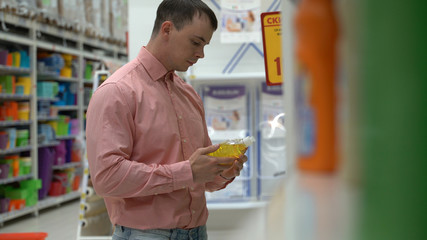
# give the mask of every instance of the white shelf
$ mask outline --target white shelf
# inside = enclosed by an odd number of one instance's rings
[[[16,67],[10,66],[0,65],[0,69],[1,75],[10,74],[19,75],[24,74],[30,74],[31,70],[32,69],[26,68]]]
[[[30,151],[32,147],[30,146],[26,146],[22,147],[17,147],[9,149],[4,150],[0,150],[0,156],[3,155],[18,153],[29,151]]]
[[[44,147],[51,147],[59,145],[61,143],[58,141],[51,141],[53,142],[43,143],[38,144],[38,146],[39,148]]]
[[[13,34],[9,34],[2,32],[0,32],[0,39],[5,42],[12,42],[17,44],[28,45],[32,45],[34,41],[27,36],[21,36]]]
[[[30,207],[26,207],[22,209],[4,213],[0,214],[0,226],[5,222],[9,220],[23,216],[31,213],[35,213],[37,209],[36,206],[32,206]]]
[[[19,121],[0,121],[0,127],[4,127],[17,126],[24,126],[29,125],[33,122],[30,120],[26,121],[22,120],[17,120]]]
[[[267,206],[267,202],[263,201],[254,201],[242,202],[238,201],[240,202],[227,202],[219,203],[221,202],[215,203],[210,203],[208,202],[207,206],[209,210],[243,210],[248,209],[263,208]]]
[[[58,76],[57,74],[51,73],[39,73],[37,77],[37,78],[39,81],[48,80],[52,80],[64,82],[78,82],[80,81],[79,78],[71,77],[66,77]]]
[[[54,107],[58,109],[58,111],[74,111],[79,110],[79,106],[77,105],[62,105],[60,106],[56,105],[52,105],[52,107]]]
[[[65,136],[56,136],[56,139],[59,140],[65,140],[74,139],[78,137],[77,135],[69,135]]]
[[[37,101],[49,101],[53,102],[58,101],[61,99],[54,97],[37,97]]]
[[[60,165],[53,165],[52,168],[54,170],[63,170],[71,168],[79,167],[83,164],[79,162],[70,162],[72,163],[67,163]]]
[[[59,120],[59,117],[57,116],[50,116],[46,117],[38,117],[37,120],[40,121],[52,121]]]
[[[27,174],[29,175],[24,175],[16,177],[8,178],[4,179],[0,179],[0,184],[6,184],[20,181],[29,179],[33,178],[33,175],[31,174]]]
[[[45,199],[38,201],[39,202],[35,205],[36,206],[26,207],[22,209],[4,213],[0,214],[0,226],[5,222],[25,215],[33,213],[37,215],[38,214],[38,210],[40,210],[54,206],[60,205],[62,203],[79,198],[80,197],[80,193],[79,191],[75,191],[60,196],[54,197],[46,197]]]
[[[50,196],[49,196],[44,199],[39,201],[37,205],[37,207],[39,210],[54,206],[58,205],[64,202],[65,202],[79,198],[81,194],[80,191],[75,191],[62,195],[54,197]]]
[[[31,95],[27,95],[13,94],[0,93],[0,99],[11,100],[29,100],[31,99]],[[2,72],[0,69],[0,73]]]

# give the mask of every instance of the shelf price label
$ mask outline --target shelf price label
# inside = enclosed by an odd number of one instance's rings
[[[280,12],[267,12],[261,14],[262,31],[263,41],[264,57],[266,77],[266,81],[267,85],[278,85],[282,84],[283,80],[282,59],[282,44],[281,37],[282,33],[281,28],[281,19]]]

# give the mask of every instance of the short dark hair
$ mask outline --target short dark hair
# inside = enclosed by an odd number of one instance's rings
[[[174,24],[175,28],[179,31],[187,24],[191,23],[196,13],[200,16],[203,14],[206,14],[210,21],[212,29],[215,31],[218,24],[217,19],[213,11],[201,0],[163,0],[157,9],[157,13],[155,22],[152,33],[153,35],[157,35],[163,22],[166,21],[170,21]]]

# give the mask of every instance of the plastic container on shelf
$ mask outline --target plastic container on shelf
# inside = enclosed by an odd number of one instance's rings
[[[19,129],[21,130],[17,130],[17,134],[16,146],[19,147],[28,146],[29,138],[29,130],[27,129]]]
[[[5,179],[9,177],[9,173],[10,165],[6,163],[0,163],[0,179]]]
[[[3,75],[1,76],[0,77],[0,83],[2,86],[2,93],[13,94],[15,93],[15,88],[16,80],[15,76],[9,75]]]
[[[30,68],[30,58],[27,52],[28,51],[20,50],[19,49],[20,57],[20,62],[19,67],[24,68]]]
[[[56,137],[55,132],[55,131],[51,125],[47,124],[40,124],[38,130],[38,135],[39,137],[42,136],[42,140],[38,143],[48,143],[54,141]]]
[[[26,202],[26,206],[35,206],[38,202],[38,191],[41,187],[41,180],[39,179],[32,179],[28,180],[25,180],[20,182],[21,189],[23,189],[27,190],[27,195],[25,198]]]
[[[21,63],[21,53],[19,51],[16,51],[11,53],[12,55],[12,66],[16,67],[20,67]]]
[[[42,181],[42,186],[39,190],[39,200],[43,199],[47,196],[51,184],[53,171],[52,168],[53,163],[55,154],[54,150],[48,147],[42,147],[44,148],[39,148],[38,155],[38,175],[39,177]]]
[[[9,207],[8,209],[9,213],[11,211],[20,210],[24,208],[25,208],[25,199],[11,199],[9,203]]]
[[[75,175],[72,183],[72,191],[77,191],[79,189],[81,180],[81,176],[79,175]]]
[[[56,135],[59,136],[65,136],[69,135],[69,127],[70,117],[66,115],[59,115],[59,120],[56,121],[57,123]]]
[[[32,167],[32,161],[31,157],[20,157],[20,167],[19,174],[22,175],[26,175],[31,173]]]
[[[56,136],[60,136],[60,134],[58,134],[58,121],[48,121],[47,124],[50,125],[53,130],[53,132],[54,132]]]
[[[58,75],[60,74],[60,70],[64,67],[64,60],[62,56],[60,54],[56,53],[51,54],[47,52],[39,52],[37,56],[38,66],[38,70],[42,72],[44,71],[53,72]]]
[[[15,205],[15,210],[17,209],[16,206],[19,205],[18,209],[20,209],[21,208],[19,199],[20,200],[24,200],[25,206],[33,206],[37,204],[38,200],[38,194],[37,190],[40,189],[41,185],[41,180],[39,179],[29,179],[31,180],[26,180],[19,182],[19,187],[13,187],[8,185],[3,187],[2,186],[3,195],[7,198],[12,200],[10,201],[17,200],[19,201],[17,202],[13,202],[11,203]]]
[[[5,131],[0,131],[0,150],[6,150],[8,147],[8,143],[9,137],[7,132]]]
[[[0,198],[0,214],[3,213],[4,213],[8,212],[10,200],[9,198]]]
[[[73,140],[72,139],[71,158],[71,162],[81,162],[83,154],[84,145],[81,140],[77,139]]]
[[[62,171],[58,172],[56,172],[53,174],[53,178],[48,194],[50,196],[59,196],[67,193],[68,179],[68,175],[66,172]]]
[[[29,102],[21,102],[19,103],[18,104],[18,120],[28,121],[29,120],[30,110]]]
[[[8,140],[7,149],[12,149],[16,147],[16,128],[8,128],[4,130],[8,133]]]
[[[88,81],[92,80],[93,67],[93,63],[91,61],[87,61],[85,67],[84,74],[84,78],[87,82]]]
[[[9,52],[7,56],[7,58],[6,65],[9,66],[13,66],[13,54]]]
[[[69,139],[65,140],[66,151],[65,158],[66,159],[65,162],[68,163],[72,162],[72,157],[73,145],[73,141],[72,139]]]
[[[76,169],[74,168],[69,168],[65,170],[65,172],[67,175],[66,189],[66,193],[70,193],[73,189],[73,185],[74,179],[76,175]]]
[[[25,200],[28,196],[29,194],[28,189],[24,188],[15,188],[10,186],[6,186],[4,190],[5,192],[5,197],[6,197],[12,200],[21,200],[21,199]]]
[[[0,160],[0,163],[4,163],[9,164],[9,177],[15,177],[19,176],[19,155],[12,155],[8,156],[2,157],[4,158]]]
[[[8,53],[9,53],[7,49],[1,49],[0,52],[0,65],[7,65],[7,59]]]
[[[59,90],[59,84],[56,82],[43,81],[39,81],[38,83],[37,81],[37,96],[39,97],[54,98],[57,94]]]
[[[66,145],[65,140],[62,140],[58,145],[54,147],[55,151],[55,155],[53,163],[53,165],[61,165],[65,164],[66,158]]]
[[[6,112],[5,119],[9,121],[15,121],[19,119],[18,110],[18,102],[14,101],[5,101],[4,104]]]
[[[31,91],[31,78],[29,77],[25,77],[21,76],[17,78],[16,87],[21,86],[23,87],[23,94],[26,95],[30,95]]]
[[[72,76],[72,69],[69,67],[65,67],[63,68],[62,68],[60,72],[60,76],[65,77],[71,78]]]
[[[16,84],[15,89],[15,94],[20,95],[24,95],[24,87],[22,85]]]
[[[71,135],[76,135],[78,134],[80,129],[79,124],[79,119],[70,119],[69,123],[70,127],[69,125],[69,131]]]
[[[0,164],[2,173],[1,175],[2,177],[0,178],[9,178],[13,177],[13,169],[12,162],[4,159],[0,159]],[[6,165],[8,166],[5,166]]]

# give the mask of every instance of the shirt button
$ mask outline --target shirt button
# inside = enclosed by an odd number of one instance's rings
[[[180,116],[178,116],[179,119],[183,119],[182,118],[181,114]]]
[[[189,188],[193,191],[194,191],[194,187]]]
[[[182,189],[185,189],[187,187],[183,186]]]
[[[186,143],[186,139],[184,139],[183,142]]]
[[[195,210],[192,210],[192,213],[195,214]]]

